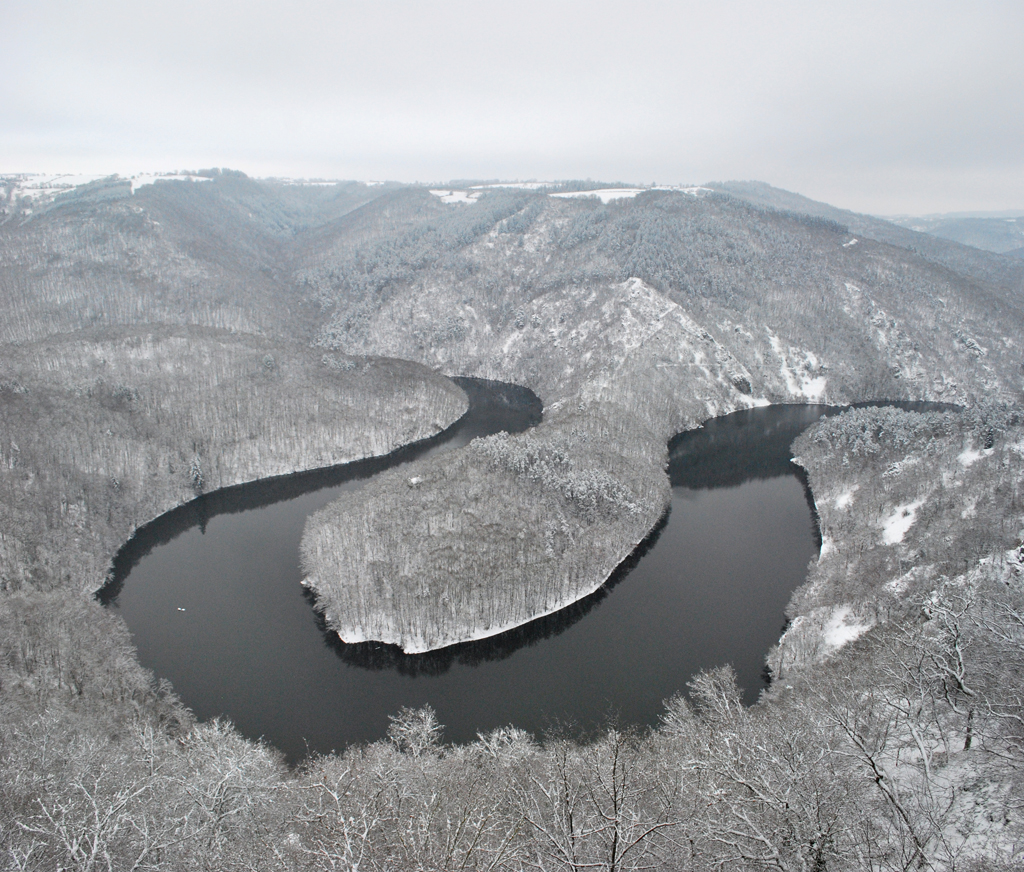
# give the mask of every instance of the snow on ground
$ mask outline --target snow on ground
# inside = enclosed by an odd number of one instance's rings
[[[845,243],[841,246],[845,248],[850,248],[858,243],[858,238],[853,238]]]
[[[697,198],[701,198],[713,193],[712,189],[700,186],[666,186],[661,186],[593,189],[585,191],[562,192],[551,194],[552,197],[563,198],[582,198],[591,197],[600,199],[605,204],[613,200],[631,198],[648,190],[669,191],[684,193]]]
[[[474,203],[480,196],[478,192],[472,191],[444,189],[431,189],[430,193],[440,198],[443,203],[450,204],[455,204],[468,205]]]
[[[285,177],[272,180],[288,186],[328,187],[338,186],[339,182],[335,180],[318,180],[296,179]],[[368,182],[364,185],[369,186],[381,183]]]
[[[552,194],[552,197],[569,199],[582,198],[599,198],[602,203],[606,204],[613,200],[631,198],[648,189],[644,188],[608,188],[583,191],[563,192]]]
[[[552,182],[541,182],[533,181],[531,182],[506,182],[472,186],[470,190],[501,189],[512,189],[535,190],[554,186],[558,183]]]
[[[687,194],[694,197],[699,198],[705,197],[713,193],[712,189],[701,186],[655,186],[652,190],[675,191]]]
[[[970,448],[963,451],[957,458],[959,463],[966,468],[970,466],[979,459],[990,456],[993,452],[993,449],[985,449],[979,450]]]
[[[79,174],[17,174],[0,178],[13,183],[13,200],[24,197],[36,202],[48,202],[58,196],[69,192],[84,185],[103,179],[116,178],[116,176]],[[188,173],[140,173],[128,178],[133,194],[138,188],[160,181],[180,180],[191,181],[212,181],[209,177],[195,175]]]
[[[34,201],[43,199],[48,200],[74,188],[107,177],[102,175],[60,174],[13,174],[0,177],[13,183],[13,198],[26,197]]]
[[[823,628],[822,633],[823,639],[828,646],[837,649],[856,639],[871,628],[871,624],[859,622],[851,618],[852,608],[848,605],[834,607],[831,616]]]
[[[883,543],[891,545],[902,542],[905,534],[916,521],[916,510],[926,502],[923,498],[914,502],[897,506],[894,512],[883,523]]]
[[[853,485],[852,487],[846,490],[835,498],[834,504],[837,509],[844,509],[852,503],[855,492],[859,489],[859,485]]]
[[[811,401],[819,401],[824,399],[827,386],[826,376],[812,376],[811,372],[818,369],[819,361],[812,352],[789,347],[788,351],[783,346],[781,340],[766,328],[773,351],[781,360],[780,370],[789,393],[795,397],[801,397]]]

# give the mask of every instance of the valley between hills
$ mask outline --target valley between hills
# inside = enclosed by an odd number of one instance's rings
[[[672,189],[605,188],[571,183],[546,188],[298,185],[213,171],[139,187],[113,177],[47,199],[20,197],[18,179],[8,179],[0,242],[0,635],[0,848],[15,868],[145,868],[340,868],[1017,869],[1024,832],[1024,515],[1019,488],[1024,467],[1024,262],[837,209],[753,182]],[[524,433],[494,435],[381,475],[311,517],[301,543],[302,571],[329,628],[346,642],[376,640],[418,653],[499,633],[574,603],[599,588],[665,515],[669,438],[723,413],[773,403],[923,400],[952,404],[958,411],[922,413],[858,408],[810,427],[792,447],[814,496],[823,547],[789,606],[789,625],[768,657],[773,683],[757,705],[744,709],[727,667],[695,677],[687,695],[668,701],[661,727],[643,734],[611,724],[599,737],[529,736],[511,726],[464,746],[445,745],[430,710],[397,712],[384,740],[285,769],[271,748],[244,739],[222,721],[198,723],[169,688],[138,666],[125,625],[94,601],[117,551],[139,526],[201,492],[382,454],[438,434],[464,414],[467,397],[447,376],[491,378],[528,387],[544,401],[544,421]]]

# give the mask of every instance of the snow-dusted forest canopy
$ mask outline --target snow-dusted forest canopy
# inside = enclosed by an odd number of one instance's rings
[[[1019,869],[1024,836],[1024,515],[1019,491],[1024,465],[1024,260],[846,212],[753,182],[676,189],[569,183],[556,186],[293,184],[213,170],[136,184],[112,178],[60,191],[4,178],[0,241],[0,856],[11,869],[179,868],[230,869]],[[612,724],[598,736],[527,735],[513,725],[452,747],[430,709],[396,711],[387,739],[285,768],[273,749],[241,738],[227,722],[198,723],[169,687],[139,667],[125,625],[93,600],[116,551],[139,525],[205,490],[388,452],[441,431],[467,408],[455,374],[529,386],[544,402],[544,422],[521,435],[500,434],[382,476],[309,519],[302,563],[328,623],[344,640],[377,639],[420,651],[496,632],[572,602],[598,588],[663,516],[669,497],[667,441],[713,416],[766,403],[926,400],[957,404],[961,411],[922,414],[882,408],[856,409],[812,426],[792,447],[814,496],[823,548],[789,606],[789,625],[767,660],[774,681],[757,705],[744,709],[727,664],[679,689],[657,730],[640,732]]]

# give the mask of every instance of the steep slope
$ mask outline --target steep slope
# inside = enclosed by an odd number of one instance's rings
[[[363,493],[338,501],[308,522],[302,557],[330,625],[347,641],[379,639],[415,652],[494,634],[560,609],[595,590],[644,538],[664,512],[670,495],[663,470],[668,436],[705,418],[709,407],[723,411],[752,404],[742,390],[749,378],[732,356],[672,303],[636,279],[591,293],[585,301],[564,305],[595,359],[594,371],[579,379],[556,367],[577,390],[548,405],[545,422],[527,434],[478,440],[454,458],[420,463],[411,477],[406,471],[378,477]],[[506,356],[511,372],[529,353],[509,348]],[[685,381],[665,374],[680,369],[693,370]],[[529,364],[552,367],[554,360],[540,356]]]

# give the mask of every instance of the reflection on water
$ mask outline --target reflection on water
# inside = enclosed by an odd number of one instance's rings
[[[421,654],[406,654],[398,646],[376,642],[350,644],[342,642],[336,634],[328,631],[321,615],[319,624],[329,645],[341,659],[352,665],[367,669],[392,669],[409,676],[442,675],[454,665],[479,666],[485,662],[505,659],[525,646],[536,644],[564,632],[588,614],[608,596],[611,591],[635,569],[645,555],[656,545],[669,519],[668,511],[644,540],[616,569],[603,586],[588,596],[552,614],[546,615],[494,637],[452,645],[442,649]],[[314,599],[312,593],[306,592],[312,605]]]
[[[759,693],[764,655],[779,635],[789,594],[806,576],[807,562],[817,553],[817,533],[800,471],[789,463],[788,444],[826,407],[768,407],[717,419],[671,442],[672,505],[662,522],[601,590],[565,610],[499,636],[421,655],[406,655],[391,646],[370,643],[347,645],[326,631],[299,579],[298,548],[306,516],[383,467],[499,430],[519,431],[540,421],[539,401],[523,389],[464,379],[472,400],[471,414],[442,437],[389,458],[222,491],[184,505],[140,531],[118,556],[111,581],[99,596],[126,618],[143,664],[167,680],[201,719],[226,714],[248,737],[267,739],[291,760],[384,736],[390,715],[403,706],[433,705],[451,741],[465,741],[486,730],[512,723],[537,733],[555,725],[592,730],[614,714],[621,724],[655,724],[664,699],[680,691],[698,670],[732,662],[749,702]]]
[[[470,406],[466,415],[446,430],[432,437],[401,448],[383,457],[370,458],[333,467],[292,474],[226,488],[203,495],[166,513],[138,530],[115,557],[108,582],[96,595],[106,605],[116,603],[125,580],[139,562],[158,546],[164,545],[194,527],[205,535],[208,520],[219,515],[247,512],[298,499],[319,492],[324,497],[313,501],[318,509],[332,500],[338,493],[360,487],[365,480],[382,471],[442,451],[463,446],[476,437],[501,431],[518,432],[537,425],[542,420],[542,403],[533,392],[516,385],[473,378],[453,378],[468,396]]]

